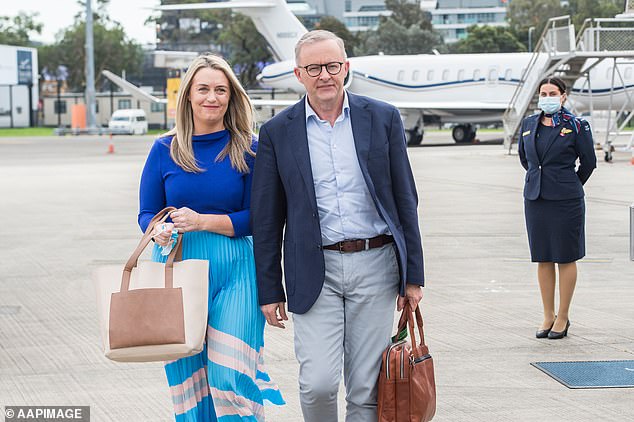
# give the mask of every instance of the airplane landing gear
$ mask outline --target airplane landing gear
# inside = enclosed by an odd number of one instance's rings
[[[466,124],[460,125],[454,127],[452,131],[452,137],[456,143],[466,143],[471,142],[475,139],[476,133],[476,129],[470,124]]]
[[[419,126],[414,126],[414,127],[406,130],[407,136],[407,145],[410,146],[419,146],[423,140],[424,130],[420,129]]]

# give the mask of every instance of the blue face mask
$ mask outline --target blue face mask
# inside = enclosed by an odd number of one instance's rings
[[[546,114],[553,114],[557,112],[561,109],[561,96],[549,96],[547,97],[540,97],[538,103],[538,107]]]

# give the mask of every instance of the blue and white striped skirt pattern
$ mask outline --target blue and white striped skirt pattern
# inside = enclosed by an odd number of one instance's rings
[[[209,232],[188,232],[183,235],[183,259],[205,259],[209,261],[209,309],[207,339],[203,352],[197,355],[165,363],[165,369],[173,401],[176,422],[200,422],[265,421],[264,401],[277,405],[285,404],[278,387],[272,382],[263,367],[264,326],[265,320],[258,303],[252,242],[251,237],[232,238]],[[164,262],[167,258],[160,255],[160,248],[156,244],[152,256],[153,261]]]

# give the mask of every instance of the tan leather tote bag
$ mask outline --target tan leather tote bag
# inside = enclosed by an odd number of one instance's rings
[[[378,422],[426,422],[431,420],[435,414],[436,408],[436,391],[434,373],[433,360],[424,341],[423,322],[419,307],[415,309],[416,323],[420,337],[420,343],[416,344],[414,329],[414,318],[408,303],[403,310],[398,326],[397,335],[393,337],[392,343],[383,354],[378,386]],[[411,343],[402,338],[406,336],[405,331],[408,327]]]
[[[153,218],[141,240],[122,270],[120,266],[105,266],[97,269],[95,273],[98,311],[104,352],[108,359],[121,362],[145,362],[173,360],[202,352],[207,329],[208,299],[208,261],[194,259],[180,260],[182,248],[182,235],[179,235],[166,263],[144,261],[138,262],[140,256],[150,242],[155,224],[164,222],[175,207],[166,207]]]

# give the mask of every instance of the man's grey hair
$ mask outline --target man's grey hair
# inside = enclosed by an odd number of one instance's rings
[[[333,33],[329,31],[325,30],[314,30],[306,33],[299,39],[295,46],[295,57],[296,63],[299,67],[299,57],[301,50],[304,45],[308,45],[323,41],[330,40],[335,40],[342,52],[344,59],[348,59],[347,58],[345,50],[344,41],[339,37]]]

